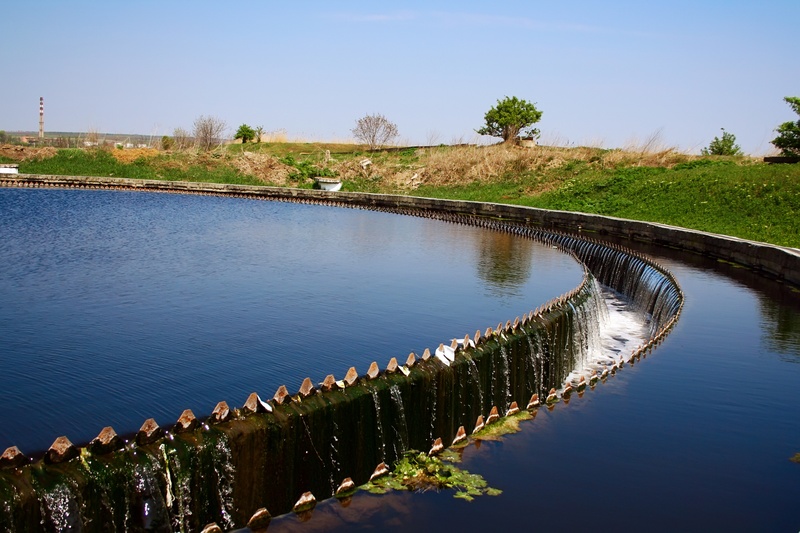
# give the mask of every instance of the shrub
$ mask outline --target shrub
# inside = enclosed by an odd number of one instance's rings
[[[195,120],[193,132],[196,144],[202,151],[208,151],[220,145],[221,143],[223,134],[226,128],[225,122],[216,117],[202,115]]]
[[[246,124],[239,125],[239,127],[235,135],[234,134],[234,139],[241,139],[243,144],[252,141],[256,136],[255,130]]]
[[[789,121],[782,124],[775,130],[779,135],[770,142],[776,147],[781,150],[783,155],[788,156],[800,156],[800,120],[795,122]],[[800,115],[800,97],[785,97],[784,99],[792,108],[795,113]]]
[[[731,133],[726,131],[722,127],[722,138],[715,137],[711,142],[707,148],[701,149],[701,154],[705,156],[711,155],[734,156],[740,156],[742,153],[740,146],[736,144],[736,137]]]

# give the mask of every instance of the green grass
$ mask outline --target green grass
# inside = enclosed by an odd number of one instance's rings
[[[364,153],[355,145],[349,144],[322,143],[265,142],[263,143],[231,144],[224,148],[227,153],[236,154],[247,151],[247,152],[266,153],[281,158],[288,156],[292,156],[297,159],[301,160],[306,158],[317,159],[322,158],[327,150],[332,157],[341,156],[345,156],[349,158],[358,156]]]
[[[189,163],[182,165],[173,165],[174,158],[164,155],[147,159],[142,158],[130,163],[123,163],[115,159],[109,151],[101,150],[61,149],[52,158],[20,162],[19,173],[114,177],[140,179],[176,181],[188,181],[256,185],[264,184],[252,176],[247,176],[224,164],[213,164]]]
[[[551,209],[586,212],[631,219],[663,223],[787,246],[800,247],[800,165],[735,164],[729,161],[699,160],[670,168],[631,167],[609,170],[571,170],[548,176],[521,175],[490,184],[469,184],[459,187],[437,188],[420,188],[414,193],[422,196],[508,203]],[[546,192],[537,193],[544,183]]]

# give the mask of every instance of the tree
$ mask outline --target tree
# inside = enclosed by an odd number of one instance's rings
[[[375,114],[373,115],[366,115],[358,120],[355,127],[351,130],[354,137],[362,143],[367,145],[370,150],[373,150],[388,143],[398,136],[398,127],[381,114]]]
[[[705,156],[709,155],[740,156],[742,153],[740,146],[735,143],[736,139],[733,134],[725,131],[722,127],[722,138],[715,137],[711,142],[707,148],[701,148],[701,154]]]
[[[775,131],[778,132],[778,136],[770,142],[776,147],[780,149],[785,156],[800,156],[800,120],[794,122],[790,121],[782,123]],[[785,97],[784,99],[792,108],[797,115],[800,115],[800,97]]]
[[[542,111],[537,110],[535,104],[513,97],[506,97],[502,100],[498,100],[497,106],[491,108],[485,115],[485,126],[477,130],[477,134],[503,138],[503,142],[517,142],[519,136],[533,137],[539,135],[539,130],[530,127],[541,119]]]
[[[259,126],[255,128],[255,142],[259,144],[264,133],[264,129],[263,126]]]
[[[207,117],[202,115],[195,120],[194,125],[193,132],[196,144],[201,150],[208,151],[220,144],[224,132],[226,128],[226,123],[217,117],[209,116]]]
[[[255,130],[246,124],[242,124],[238,129],[235,135],[234,134],[234,139],[242,138],[242,143],[244,144],[251,141],[255,138],[256,134]]]

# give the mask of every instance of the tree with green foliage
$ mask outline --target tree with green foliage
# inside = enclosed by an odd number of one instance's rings
[[[542,111],[538,110],[533,103],[513,97],[506,97],[502,100],[498,100],[497,105],[489,110],[485,115],[485,126],[477,130],[477,134],[503,138],[503,142],[517,142],[520,136],[529,137],[537,137],[540,130],[530,127],[541,119]]]
[[[735,135],[729,132],[726,132],[724,128],[722,128],[722,138],[715,137],[711,142],[707,148],[701,148],[701,154],[705,156],[711,155],[734,156],[738,156],[743,155],[742,151],[739,145],[737,145]]]
[[[255,142],[259,144],[264,133],[264,129],[263,126],[259,126],[255,128]]]
[[[256,136],[255,130],[246,124],[239,125],[239,127],[233,139],[241,139],[243,144],[252,141]]]
[[[790,121],[782,123],[775,131],[778,132],[778,136],[770,142],[776,147],[780,149],[785,156],[800,156],[800,120],[794,122]],[[800,116],[800,97],[785,97],[784,99],[792,108],[795,113]]]

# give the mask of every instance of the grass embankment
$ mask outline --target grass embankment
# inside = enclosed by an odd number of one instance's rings
[[[82,175],[284,186],[312,188],[314,175],[337,176],[343,181],[343,190],[401,194],[495,202],[592,213],[663,223],[800,248],[800,165],[769,165],[747,158],[697,157],[666,149],[656,151],[545,147],[527,149],[507,146],[403,148],[368,153],[350,144],[265,143],[229,146],[210,153],[104,149],[66,150],[45,149],[28,153],[2,151],[0,162],[19,161],[23,173]]]
[[[185,153],[180,157],[160,153],[155,150],[105,150],[61,149],[51,153],[39,154],[28,160],[21,161],[19,171],[24,173],[86,176],[105,176],[138,179],[175,181],[193,181],[223,183],[234,183],[256,185],[264,183],[256,178],[228,165],[215,161],[220,157],[210,154]],[[137,158],[125,157],[127,153],[139,153]]]
[[[474,183],[455,187],[421,187],[415,193],[425,196],[508,203],[551,209],[594,213],[624,218],[662,223],[800,248],[800,165],[737,164],[731,161],[699,159],[671,167],[630,167],[604,170],[585,168],[539,175],[524,173],[514,178],[491,184]]]

